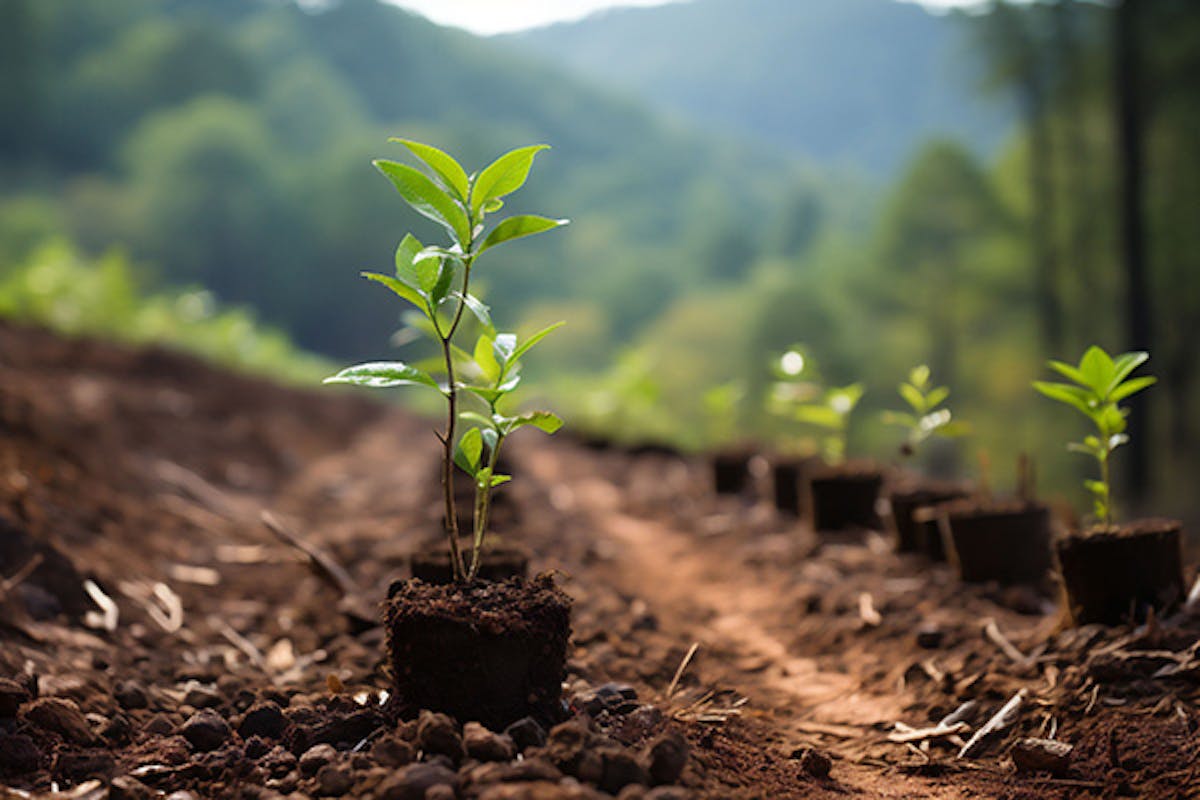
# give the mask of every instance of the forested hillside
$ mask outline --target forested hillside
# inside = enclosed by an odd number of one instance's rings
[[[934,136],[961,139],[978,155],[992,155],[1013,130],[1012,102],[981,103],[978,93],[987,62],[964,34],[971,23],[962,14],[934,15],[915,4],[883,0],[697,0],[646,8],[615,9],[575,23],[559,24],[502,38],[557,59],[577,74],[630,93],[705,126],[764,141],[804,157],[837,163],[881,177],[893,175],[925,139]]]
[[[251,304],[309,348],[341,356],[376,352],[397,323],[389,298],[354,277],[360,269],[379,267],[408,227],[435,236],[426,222],[408,212],[369,160],[400,155],[385,139],[396,134],[433,142],[477,165],[529,140],[553,144],[519,209],[574,218],[573,235],[532,243],[513,258],[498,257],[494,269],[506,277],[490,286],[491,298],[523,311],[545,300],[585,297],[595,310],[589,335],[606,343],[626,339],[677,294],[737,273],[771,245],[765,231],[782,228],[778,199],[823,191],[786,158],[671,125],[646,107],[561,76],[555,67],[526,60],[511,49],[443,28],[377,0],[345,0],[311,14],[291,4],[262,1],[205,3],[144,0],[15,0],[3,6],[4,68],[0,116],[18,123],[5,126],[0,161],[5,177],[0,209],[1,270],[42,230],[64,232],[93,252],[118,243],[167,282],[203,284],[224,301]]]

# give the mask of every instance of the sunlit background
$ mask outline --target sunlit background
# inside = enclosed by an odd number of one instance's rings
[[[570,228],[499,251],[479,277],[501,325],[526,330],[560,318],[569,322],[529,361],[527,394],[558,408],[573,427],[628,441],[667,441],[696,451],[748,440],[767,450],[805,446],[805,432],[768,413],[767,398],[778,355],[797,343],[828,384],[865,383],[849,440],[852,454],[894,460],[898,435],[879,421],[879,411],[900,406],[895,386],[914,364],[927,363],[974,434],[940,455],[940,465],[974,473],[983,452],[995,486],[1010,486],[1020,452],[1036,458],[1045,489],[1083,506],[1076,483],[1089,465],[1063,448],[1083,424],[1029,389],[1048,357],[1076,359],[1087,344],[1152,350],[1149,368],[1163,379],[1135,410],[1120,489],[1132,504],[1173,515],[1195,514],[1200,404],[1195,336],[1200,326],[1200,4],[1190,0],[1058,1],[978,4],[857,0],[686,0],[632,3],[469,0],[4,0],[0,19],[0,313],[79,333],[171,343],[232,365],[308,384],[345,359],[418,357],[391,297],[356,277],[362,269],[386,269],[404,231],[435,242],[439,231],[409,211],[369,160],[404,155],[385,139],[397,134],[442,146],[474,169],[509,148],[536,141],[551,144],[512,209],[572,218]]]

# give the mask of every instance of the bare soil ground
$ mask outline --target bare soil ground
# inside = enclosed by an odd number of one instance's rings
[[[356,395],[284,389],[173,354],[61,339],[43,331],[0,324],[0,796],[107,797],[626,798],[1200,798],[1200,620],[1181,614],[1137,628],[1065,628],[1053,600],[1026,591],[959,585],[945,566],[896,555],[881,532],[823,538],[751,498],[715,498],[702,460],[588,447],[569,436],[517,438],[499,534],[532,550],[534,571],[552,570],[575,601],[573,650],[566,694],[574,720],[549,733],[519,729],[506,736],[426,715],[419,723],[388,716],[382,629],[371,622],[391,580],[407,576],[406,555],[437,531],[436,444],[428,422]],[[1028,764],[1016,742],[1027,737],[1058,740],[1074,750],[1055,764]],[[969,739],[1013,697],[1020,697],[1012,724],[959,758]],[[322,574],[288,536],[326,553],[345,576]],[[275,534],[262,521],[264,510],[275,516]],[[955,711],[963,724],[937,725]]]

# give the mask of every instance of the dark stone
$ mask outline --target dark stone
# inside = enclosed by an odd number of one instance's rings
[[[300,757],[298,763],[301,774],[308,776],[314,775],[324,766],[334,761],[337,757],[337,752],[330,744],[317,744],[305,751]]]
[[[507,735],[494,733],[478,723],[469,722],[464,726],[463,741],[466,752],[470,757],[480,761],[506,762],[515,758],[517,751],[514,741]]]
[[[355,711],[347,715],[327,722],[316,727],[312,734],[312,743],[318,743],[356,745],[373,734],[378,729],[386,725],[388,721],[379,710],[372,708],[368,708]]]
[[[418,748],[427,753],[446,755],[456,765],[465,755],[463,740],[453,719],[444,714],[427,711],[422,711],[418,723],[416,743]]]
[[[255,706],[247,712],[238,728],[239,734],[244,738],[255,736],[276,740],[282,738],[288,726],[288,721],[279,705],[269,701]]]
[[[183,699],[183,703],[197,709],[206,708],[212,708],[220,705],[222,701],[221,695],[213,688],[201,685],[193,685],[188,688]]]
[[[43,753],[29,736],[18,734],[8,735],[0,731],[0,775],[7,775],[11,776],[20,775],[37,770],[41,764],[43,757]]]
[[[944,632],[935,625],[924,625],[917,630],[916,637],[917,646],[927,649],[936,649],[941,647],[944,637]]]
[[[415,758],[415,754],[411,744],[395,735],[388,734],[380,738],[372,745],[371,756],[376,762],[385,767],[395,768],[409,765]]]
[[[816,749],[806,748],[801,753],[799,758],[801,769],[807,774],[815,778],[824,779],[829,777],[832,766],[832,761],[828,755]]]
[[[110,780],[117,766],[112,755],[105,750],[93,749],[63,749],[56,754],[52,768],[52,773],[57,779],[71,783],[77,783],[87,779]]]
[[[232,734],[232,730],[224,718],[214,711],[207,709],[195,712],[179,729],[179,733],[196,751],[207,752],[218,748],[227,741]]]
[[[456,793],[460,783],[460,779],[456,772],[443,766],[431,764],[419,763],[409,765],[381,783],[375,791],[375,797],[379,800],[425,800],[428,790],[435,786],[448,786]]]
[[[672,784],[678,781],[687,763],[690,748],[683,736],[673,730],[659,736],[646,747],[643,755],[650,781],[653,785]]]
[[[627,785],[634,784],[645,785],[648,781],[647,773],[633,754],[623,748],[614,745],[601,748],[599,754],[602,760],[601,776],[597,784],[599,788],[611,794],[615,794]]]
[[[321,767],[316,776],[319,794],[323,796],[340,796],[348,792],[354,782],[353,775],[349,767],[330,763]]]
[[[525,717],[509,725],[503,732],[510,737],[521,751],[528,747],[539,747],[545,744],[547,739],[546,731],[537,721],[530,717]]]
[[[0,677],[0,719],[6,719],[15,718],[21,705],[31,700],[31,696],[25,687],[15,681]]]
[[[71,743],[79,745],[90,745],[95,742],[95,738],[82,712],[74,701],[56,697],[43,697],[23,706],[19,713],[25,720],[39,728],[55,733]]]

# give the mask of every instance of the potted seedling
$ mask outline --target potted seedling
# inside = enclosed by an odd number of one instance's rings
[[[1077,366],[1051,360],[1048,366],[1071,382],[1035,382],[1033,387],[1043,395],[1075,408],[1090,421],[1095,431],[1067,447],[1094,459],[1098,476],[1083,483],[1092,497],[1094,518],[1092,526],[1066,534],[1055,543],[1071,617],[1077,624],[1098,623],[1114,624],[1129,619],[1143,619],[1150,610],[1162,611],[1182,599],[1184,591],[1182,567],[1182,525],[1178,520],[1144,519],[1118,526],[1114,509],[1110,469],[1113,452],[1128,440],[1126,417],[1128,412],[1119,403],[1157,382],[1155,376],[1131,376],[1150,356],[1144,352],[1129,352],[1113,357],[1095,345],[1087,350]]]
[[[919,365],[911,370],[906,381],[899,384],[898,393],[909,408],[901,411],[885,411],[883,417],[884,422],[903,429],[904,437],[899,449],[902,459],[912,459],[923,445],[931,439],[958,437],[967,432],[967,425],[953,419],[952,412],[944,405],[951,391],[946,387],[933,385],[929,366]],[[913,515],[918,509],[965,497],[967,493],[961,485],[922,477],[893,488],[887,494],[891,522],[895,535],[898,552],[921,552],[936,560],[945,560],[945,552],[936,524],[918,524]]]
[[[780,513],[799,517],[805,510],[805,493],[801,487],[805,485],[807,473],[821,464],[812,438],[790,436],[775,447],[771,459],[772,490],[774,506]],[[766,410],[773,415],[790,419],[792,407],[800,403],[814,402],[821,394],[816,368],[813,361],[802,345],[796,344],[775,359],[772,368],[775,380],[766,399]]]
[[[386,635],[397,701],[404,712],[428,708],[498,729],[529,714],[550,723],[561,713],[561,692],[570,628],[570,602],[548,576],[492,582],[481,580],[492,490],[510,478],[496,470],[503,443],[517,430],[526,426],[554,432],[562,422],[550,412],[510,413],[505,402],[520,383],[521,358],[556,325],[521,341],[513,334],[496,332],[487,306],[471,293],[471,281],[482,255],[510,241],[557,228],[567,221],[519,214],[490,225],[489,217],[502,209],[505,198],[525,183],[540,145],[519,148],[503,155],[478,173],[468,174],[455,159],[438,149],[409,140],[397,139],[425,169],[385,159],[373,162],[412,209],[442,226],[450,235],[447,243],[426,247],[409,233],[396,248],[394,274],[363,273],[417,309],[415,327],[437,346],[436,367],[428,368],[404,362],[371,362],[346,368],[325,381],[373,387],[422,386],[441,395],[446,407],[445,428],[435,433],[441,445],[442,519],[452,582],[433,585],[417,578],[392,584],[385,606]],[[456,467],[471,477],[475,488],[473,528],[466,546],[461,543],[453,481]],[[469,316],[480,332],[470,352],[457,344]],[[468,398],[475,400],[475,410],[463,407]]]
[[[739,495],[746,492],[751,482],[750,464],[754,454],[753,447],[735,442],[737,414],[745,393],[743,385],[735,380],[712,387],[703,394],[702,401],[708,429],[708,439],[720,448],[711,457],[713,484],[716,494]]]
[[[794,420],[816,428],[820,433],[821,453],[825,466],[813,470],[807,481],[807,491],[814,529],[818,531],[833,531],[858,528],[875,529],[880,526],[876,506],[883,480],[882,471],[873,463],[848,461],[846,457],[850,419],[864,392],[862,384],[854,383],[846,386],[824,389],[815,401],[795,403],[791,408],[791,415]]]

